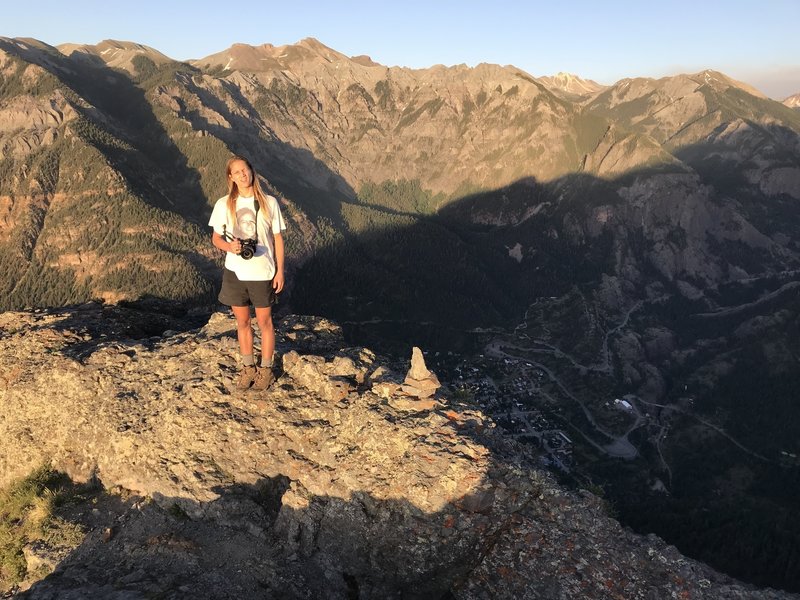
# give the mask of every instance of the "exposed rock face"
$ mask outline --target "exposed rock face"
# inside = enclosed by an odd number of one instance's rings
[[[561,72],[553,76],[548,76],[537,78],[552,91],[562,92],[572,96],[588,96],[600,92],[606,87],[592,80],[588,80],[569,73]]]
[[[795,94],[790,96],[783,101],[783,104],[791,108],[796,108],[794,109],[800,108],[800,94]]]
[[[506,184],[526,174],[549,180],[578,167],[579,159],[567,140],[573,137],[572,108],[519,68],[485,64],[472,68],[462,65],[415,70],[355,61],[313,40],[304,40],[295,45],[278,47],[236,45],[225,51],[192,62],[206,73],[178,92],[178,99],[198,106],[207,112],[199,119],[192,114],[179,114],[197,129],[210,119],[218,119],[223,128],[234,126],[245,105],[257,106],[264,99],[271,105],[260,118],[244,126],[287,143],[282,161],[288,160],[318,187],[329,185],[326,173],[315,165],[311,155],[290,149],[308,149],[340,178],[336,185],[340,191],[357,190],[363,182],[418,178],[436,192],[452,193],[467,181],[483,188]],[[245,97],[220,93],[218,75],[234,83]],[[209,91],[224,102],[208,103]],[[366,160],[379,155],[381,160]]]
[[[371,390],[372,379],[381,380],[383,367],[369,349],[344,347],[338,327],[322,319],[289,317],[279,324],[279,347],[285,374],[265,393],[239,392],[232,386],[237,363],[234,323],[227,315],[215,314],[203,329],[133,340],[108,327],[101,306],[86,305],[66,311],[0,314],[0,484],[5,484],[47,461],[77,480],[98,479],[108,490],[126,490],[110,522],[97,510],[95,531],[49,577],[31,587],[29,598],[204,597],[432,598],[450,593],[457,598],[652,597],[777,598],[790,596],[749,589],[683,557],[657,539],[644,539],[625,532],[605,515],[594,496],[578,496],[560,489],[523,450],[500,437],[481,413],[459,405],[415,413],[400,411]]]

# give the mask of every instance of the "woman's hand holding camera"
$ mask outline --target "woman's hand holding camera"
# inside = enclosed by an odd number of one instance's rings
[[[230,247],[229,251],[237,255],[241,253],[242,247],[241,239],[235,238],[229,243]]]

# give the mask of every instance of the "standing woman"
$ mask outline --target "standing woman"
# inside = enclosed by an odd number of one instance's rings
[[[222,286],[219,296],[220,303],[230,306],[236,319],[238,340],[242,363],[242,367],[236,384],[238,388],[263,390],[269,387],[275,379],[273,368],[275,337],[271,308],[284,286],[284,245],[282,233],[286,228],[276,199],[261,190],[256,174],[249,161],[241,156],[234,156],[227,161],[226,172],[228,193],[216,202],[208,224],[213,228],[212,244],[226,253]],[[256,367],[253,345],[253,330],[251,324],[251,303],[255,310],[256,321],[261,333],[261,365]]]

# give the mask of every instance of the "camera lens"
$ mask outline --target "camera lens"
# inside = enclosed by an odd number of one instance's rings
[[[254,255],[256,250],[256,243],[252,240],[243,240],[240,255],[242,259],[247,260],[251,259]]]

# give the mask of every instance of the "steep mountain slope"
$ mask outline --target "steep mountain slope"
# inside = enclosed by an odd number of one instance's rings
[[[574,109],[519,69],[484,64],[472,69],[462,66],[411,70],[352,60],[310,39],[288,47],[263,46],[255,48],[238,45],[222,53],[196,60],[193,64],[234,83],[281,139],[297,148],[306,148],[342,177],[356,190],[366,181],[378,182],[395,179],[420,179],[429,190],[450,194],[469,186],[496,187],[528,174],[547,179],[575,169],[581,157],[573,142]],[[210,85],[212,80],[204,79],[199,86]]]
[[[0,61],[4,74],[0,100],[0,173],[0,204],[2,208],[2,306],[57,305],[100,296],[111,300],[148,294],[188,300],[208,295],[209,287],[203,276],[213,263],[198,226],[199,218],[185,219],[199,202],[205,203],[194,180],[171,178],[167,171],[186,163],[140,97],[143,93],[124,75],[86,63],[74,63],[46,45],[1,40]]]
[[[157,50],[144,45],[129,42],[112,40],[105,40],[96,45],[62,44],[57,49],[64,55],[76,60],[84,60],[98,64],[103,64],[113,68],[121,69],[131,73],[141,75],[136,63],[141,64],[137,57],[145,57],[158,66],[175,61]]]
[[[597,96],[587,107],[588,112],[610,119],[617,126],[655,141],[661,148],[687,164],[714,184],[730,185],[734,173],[747,179],[747,183],[759,185],[765,194],[773,196],[783,193],[797,194],[797,133],[800,122],[797,115],[776,102],[766,99],[751,88],[712,70],[693,75],[673,77],[655,81],[643,79],[623,80]]]
[[[364,59],[349,59],[311,39],[283,48],[235,46],[224,53],[196,61],[207,71],[171,61],[155,50],[127,42],[107,41],[94,46],[63,45],[60,51],[35,40],[2,40],[5,72],[2,101],[4,226],[10,250],[2,279],[7,307],[34,304],[57,304],[94,297],[121,298],[146,293],[186,299],[208,297],[213,258],[201,238],[208,202],[222,194],[219,175],[230,152],[246,153],[267,177],[302,235],[290,240],[291,257],[301,259],[319,244],[368,223],[397,221],[388,211],[358,208],[352,204],[361,186],[399,179],[418,180],[424,184],[423,213],[459,192],[497,186],[527,175],[547,179],[578,168],[584,148],[595,142],[589,133],[575,134],[577,111],[519,70],[488,65],[420,70],[388,69]],[[167,248],[164,254],[145,253],[135,265],[159,264],[120,287],[113,262],[103,258],[106,254],[129,249],[115,241],[59,245],[57,254],[73,256],[59,264],[34,242],[50,238],[50,197],[63,193],[77,203],[72,186],[62,193],[67,177],[86,178],[81,169],[106,163],[108,179],[117,179],[135,203],[157,210],[146,219],[178,219],[165,237],[170,241],[190,237],[193,250]],[[30,165],[45,148],[48,158],[66,156],[57,177],[40,199],[26,192],[40,185]],[[81,156],[75,148],[61,152],[66,143],[84,145],[97,160]],[[114,190],[110,184],[98,182],[76,192],[84,193]],[[110,225],[124,237],[148,227]],[[147,233],[140,233],[135,244],[152,244]],[[193,280],[185,291],[169,280]],[[157,269],[164,284],[147,284]],[[116,211],[117,203],[103,203],[103,212]],[[102,280],[110,277],[121,289],[115,290]],[[81,126],[84,135],[72,136],[73,127]]]

